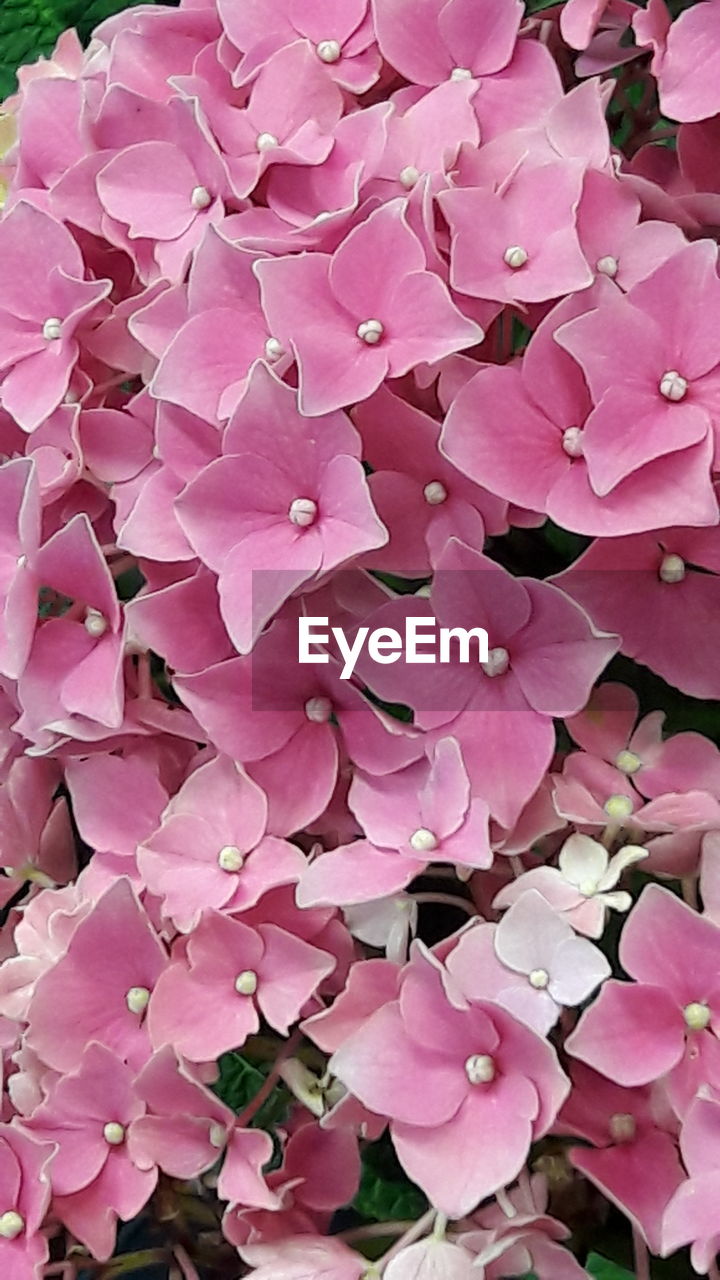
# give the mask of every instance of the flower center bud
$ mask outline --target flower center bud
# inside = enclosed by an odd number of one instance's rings
[[[378,319],[368,319],[357,326],[357,336],[368,345],[374,345],[378,343],[382,337],[384,332],[384,326]]]
[[[461,67],[456,67],[451,71],[450,80],[457,81],[467,80],[473,78],[473,74],[470,69]]]
[[[642,762],[640,758],[635,752],[626,749],[619,752],[615,760],[616,767],[622,772],[628,775],[634,774],[641,768]]]
[[[686,568],[684,560],[679,556],[675,554],[666,554],[663,559],[658,572],[660,579],[664,582],[671,584],[683,581],[686,573]]]
[[[84,622],[84,626],[86,630],[92,637],[97,638],[101,637],[108,630],[108,621],[99,610],[92,608],[87,608]]]
[[[618,259],[610,255],[599,258],[596,264],[596,268],[597,272],[611,278],[616,277],[619,267]]]
[[[582,896],[589,898],[595,895],[598,890],[598,881],[586,880],[579,883],[578,890]]]
[[[197,210],[202,210],[208,207],[212,202],[212,197],[206,187],[199,185],[194,188],[191,194],[191,206]]]
[[[307,719],[315,723],[325,723],[330,720],[333,710],[333,706],[331,700],[323,695],[307,699],[304,708]]]
[[[489,650],[488,660],[480,665],[487,676],[493,677],[505,674],[508,669],[510,660],[508,651],[503,647],[497,647]]]
[[[447,490],[442,482],[436,480],[429,483],[424,487],[424,498],[429,505],[439,505],[445,502],[448,496]]]
[[[257,974],[251,970],[241,971],[234,982],[236,993],[246,996],[253,996],[257,990],[258,984]]]
[[[606,814],[613,819],[622,819],[628,817],[633,811],[633,805],[632,800],[628,796],[621,794],[616,794],[610,796],[603,806]]]
[[[234,846],[224,846],[220,851],[218,858],[218,863],[222,870],[231,873],[240,871],[244,863],[244,856],[238,847]]]
[[[27,564],[27,555],[23,554],[17,557],[16,564],[19,569],[24,568]]]
[[[331,65],[340,59],[342,50],[339,42],[334,39],[326,39],[319,42],[316,46],[316,52],[318,57],[324,62]]]
[[[495,1077],[496,1072],[494,1060],[488,1055],[471,1055],[465,1062],[465,1071],[470,1084],[475,1085],[490,1083]]]
[[[695,1002],[691,1002],[684,1008],[684,1017],[686,1025],[688,1029],[698,1031],[706,1029],[709,1024],[711,1017],[711,1011],[705,1003]]]
[[[547,970],[541,968],[531,971],[528,976],[531,987],[540,990],[544,989],[548,986],[550,978]]]
[[[412,189],[416,184],[420,177],[420,172],[414,165],[408,165],[401,170],[399,176],[399,180],[402,186],[408,190]]]
[[[412,849],[417,852],[431,852],[437,849],[439,841],[435,833],[426,828],[418,828],[411,836],[409,842]]]
[[[145,1011],[148,1005],[150,997],[150,992],[148,988],[141,986],[135,986],[130,988],[126,994],[126,1004],[129,1011],[134,1014],[139,1015]]]
[[[257,136],[255,145],[258,152],[265,152],[275,148],[279,145],[279,140],[275,135],[269,132],[262,132]]]
[[[264,352],[266,360],[271,363],[277,361],[284,353],[284,348],[280,341],[276,338],[271,336],[265,341]]]
[[[616,1143],[622,1143],[632,1141],[636,1134],[637,1124],[634,1116],[627,1113],[616,1113],[611,1116],[609,1122],[609,1131],[612,1138]]]
[[[288,517],[291,523],[299,527],[309,527],[316,519],[318,512],[317,504],[313,499],[302,497],[298,497],[292,502],[288,512]]]
[[[109,1145],[118,1146],[124,1142],[125,1138],[125,1128],[120,1124],[116,1122],[110,1122],[104,1125],[103,1133],[104,1139]]]
[[[563,433],[562,440],[562,446],[567,455],[573,458],[581,457],[583,454],[583,437],[584,433],[582,429],[576,426],[568,427]]]
[[[510,267],[515,270],[522,268],[528,262],[528,252],[521,246],[515,245],[507,248],[504,254],[504,262]]]
[[[60,318],[56,317],[51,317],[45,320],[42,329],[42,334],[43,338],[49,341],[59,340],[61,336],[62,322]]]
[[[211,1122],[208,1138],[211,1146],[219,1150],[225,1146],[227,1137],[225,1127],[218,1122]]]
[[[659,390],[662,396],[668,400],[674,402],[678,402],[684,398],[688,389],[688,383],[686,379],[675,370],[669,370],[662,377],[659,384]]]
[[[21,1215],[12,1209],[3,1213],[0,1217],[0,1237],[10,1240],[17,1238],[25,1229],[25,1222]]]

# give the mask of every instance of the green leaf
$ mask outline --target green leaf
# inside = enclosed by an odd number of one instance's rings
[[[526,0],[526,12],[529,14],[534,14],[547,9],[558,7],[559,4],[564,3],[564,0]]]
[[[219,1075],[212,1087],[217,1096],[237,1114],[243,1111],[253,1100],[265,1083],[266,1075],[273,1064],[266,1064],[265,1072],[252,1064],[236,1052],[228,1052],[221,1056],[218,1063]],[[282,1084],[278,1083],[250,1121],[251,1126],[270,1131],[285,1119],[289,1106],[289,1094]]]
[[[381,1139],[366,1146],[362,1154],[362,1169],[360,1185],[352,1207],[366,1219],[379,1222],[398,1220],[417,1220],[426,1210],[429,1204],[422,1192],[407,1178],[398,1161],[388,1135],[384,1135]]]
[[[617,1264],[592,1252],[587,1259],[586,1267],[588,1274],[596,1280],[634,1280],[633,1274]]]

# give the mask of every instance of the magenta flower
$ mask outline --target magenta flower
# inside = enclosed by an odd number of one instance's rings
[[[368,90],[379,77],[380,61],[374,45],[374,33],[367,0],[345,0],[328,4],[326,0],[313,0],[300,6],[289,0],[240,8],[227,0],[218,0],[218,11],[227,37],[243,54],[234,77],[238,84],[249,79],[272,53],[302,38],[310,43],[318,60],[339,85],[359,94]]]
[[[40,499],[37,469],[30,460],[17,458],[0,468],[0,616],[2,623],[0,630],[0,673],[16,679],[24,668],[30,651],[37,621],[37,596],[39,583],[34,570],[34,563],[40,541]]]
[[[720,929],[709,920],[699,916],[666,889],[654,884],[646,886],[624,929],[619,952],[622,968],[635,980],[634,984],[612,980],[605,984],[597,1000],[587,1009],[566,1043],[569,1052],[618,1084],[633,1088],[665,1077],[669,1095],[674,1107],[682,1116],[702,1081],[720,1082],[720,1047],[716,1035],[716,1010],[720,1001]],[[668,948],[667,939],[673,938],[675,944]]]
[[[493,10],[482,15],[482,22],[468,0],[433,0],[419,8],[408,0],[374,0],[374,15],[380,52],[397,71],[416,84],[433,85],[449,78],[466,79],[492,75],[506,67],[512,56],[522,15],[521,5],[514,0],[501,0]]]
[[[298,364],[300,413],[316,417],[365,398],[378,388],[386,377],[399,377],[420,361],[433,362],[482,341],[482,329],[460,313],[439,277],[427,270],[424,248],[406,222],[403,200],[395,200],[372,213],[361,225],[353,229],[333,255],[317,254],[257,261],[255,270],[260,282],[263,306],[271,331],[284,348],[292,345]]]
[[[441,973],[418,952],[404,976],[399,999],[383,1006],[357,1033],[345,1041],[330,1060],[330,1069],[370,1109],[388,1117],[396,1151],[409,1176],[421,1186],[435,1206],[452,1217],[465,1216],[485,1197],[515,1178],[525,1160],[530,1142],[547,1131],[570,1087],[550,1046],[499,1007],[486,1001],[451,1003],[444,991]],[[479,1131],[486,1136],[482,1145],[462,1139]]]

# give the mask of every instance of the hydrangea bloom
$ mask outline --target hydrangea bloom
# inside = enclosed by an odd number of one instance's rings
[[[553,6],[494,0],[183,0],[113,13],[83,46],[70,31],[0,107],[0,1276],[5,1280],[63,1280],[151,1265],[176,1280],[249,1272],[260,1280],[581,1280],[588,1248],[649,1276],[649,1257],[689,1246],[694,1269],[717,1280],[720,1063],[720,734],[717,726],[720,544],[719,1],[562,0]],[[612,1241],[603,1234],[606,1201],[619,1211]]]

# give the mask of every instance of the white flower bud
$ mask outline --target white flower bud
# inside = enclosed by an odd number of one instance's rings
[[[288,517],[291,523],[299,527],[308,527],[314,523],[318,513],[317,503],[311,499],[303,497],[298,497],[292,502],[288,512]]]
[[[496,1072],[494,1060],[488,1055],[483,1054],[479,1055],[473,1055],[467,1059],[464,1065],[467,1077],[472,1086],[491,1082],[495,1077]]]
[[[627,818],[633,813],[633,803],[629,796],[621,794],[616,794],[609,797],[603,806],[605,812],[610,818],[615,820]]]
[[[18,1212],[11,1210],[3,1213],[0,1217],[0,1237],[8,1240],[12,1240],[18,1237],[25,1229],[25,1223],[23,1218]]]
[[[405,189],[410,190],[416,185],[420,177],[420,172],[414,165],[408,165],[401,170],[399,176],[399,180],[401,184]]]
[[[370,319],[361,323],[357,328],[357,336],[363,341],[369,345],[374,345],[378,343],[382,337],[384,332],[384,326],[378,319]]]
[[[618,259],[610,255],[599,258],[596,264],[596,271],[610,278],[614,278],[617,274],[619,267]]]
[[[684,1018],[686,1025],[689,1029],[698,1031],[706,1029],[710,1022],[711,1018],[711,1011],[705,1003],[695,1002],[691,1002],[684,1008]]]
[[[194,209],[198,210],[202,210],[208,207],[212,202],[212,197],[206,187],[201,185],[195,187],[191,194],[191,204]]]
[[[503,647],[497,647],[489,650],[488,660],[480,664],[483,670],[487,676],[493,677],[505,674],[509,667],[510,660],[508,651]]]
[[[426,828],[418,828],[410,837],[409,844],[414,851],[423,853],[427,852],[431,852],[437,849],[439,842],[437,836],[433,832]]]
[[[95,638],[100,638],[107,630],[109,625],[107,620],[99,610],[92,608],[87,608],[84,622],[84,626],[89,635]]]
[[[686,379],[675,370],[669,370],[663,376],[659,384],[659,390],[662,396],[668,400],[674,402],[678,402],[684,398],[688,389],[688,384]]]
[[[227,1138],[225,1127],[218,1122],[211,1122],[208,1137],[211,1146],[219,1150],[223,1149],[226,1144]]]
[[[436,480],[427,484],[424,488],[424,498],[429,505],[439,505],[445,502],[448,496],[447,490],[442,482]]]
[[[269,132],[262,132],[257,136],[255,145],[258,152],[262,153],[276,148],[279,144],[278,138],[273,134]]]
[[[504,262],[513,269],[520,269],[528,262],[528,252],[521,246],[515,245],[507,248],[504,254]]]
[[[104,1139],[109,1145],[118,1146],[122,1144],[125,1140],[125,1128],[120,1124],[116,1122],[109,1122],[104,1126],[103,1133]]]
[[[150,992],[148,988],[141,986],[135,986],[130,988],[126,994],[126,1004],[129,1011],[134,1014],[139,1015],[145,1011],[148,1005],[150,997]]]
[[[544,969],[540,968],[531,971],[527,977],[532,987],[538,990],[543,990],[548,986],[550,979],[549,973]]]
[[[473,74],[470,69],[461,67],[455,67],[451,72],[450,79],[453,81],[461,81],[471,79],[473,78]]]
[[[235,989],[238,994],[245,996],[253,996],[257,990],[258,984],[258,978],[256,973],[251,970],[241,971],[235,981]]]
[[[329,721],[332,715],[333,709],[332,703],[330,699],[324,696],[317,696],[307,700],[304,708],[307,719],[315,723],[325,723]]]
[[[639,756],[635,752],[626,749],[619,752],[615,760],[615,765],[619,770],[627,775],[631,775],[637,772],[642,766],[642,762]]]
[[[280,341],[276,338],[271,336],[265,341],[264,352],[265,358],[268,362],[273,363],[277,361],[286,352]]]
[[[636,1134],[637,1124],[634,1116],[627,1113],[616,1113],[611,1116],[609,1122],[609,1129],[610,1135],[614,1142],[619,1143],[625,1143],[633,1140]]]
[[[244,863],[244,856],[239,848],[235,846],[229,845],[223,847],[220,851],[218,857],[218,863],[222,870],[231,873],[240,871]]]
[[[327,64],[332,64],[336,62],[340,59],[342,51],[340,43],[334,39],[326,39],[319,42],[316,46],[316,52],[318,57]]]
[[[564,430],[562,438],[562,445],[563,449],[570,457],[575,458],[583,456],[583,429],[576,426],[572,426]]]
[[[674,554],[668,554],[663,557],[658,573],[660,578],[663,582],[671,584],[680,582],[684,580],[686,573],[686,568],[684,560],[678,555]]]
[[[56,317],[50,317],[45,320],[42,329],[42,335],[45,340],[52,341],[60,339],[62,328],[62,322],[60,318]]]

